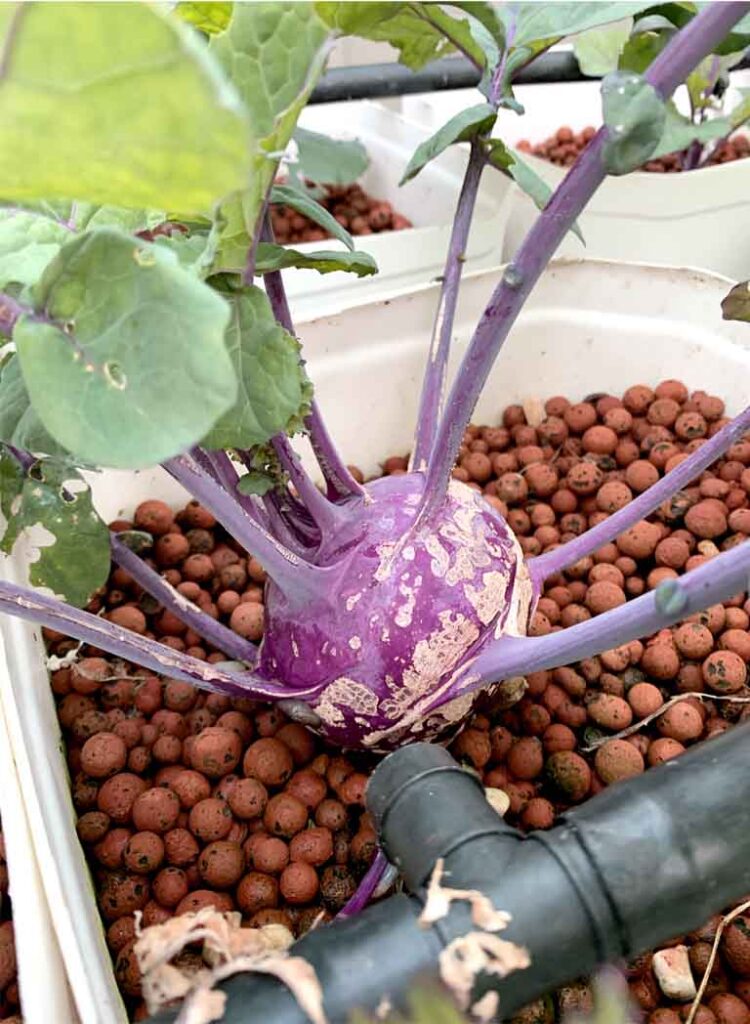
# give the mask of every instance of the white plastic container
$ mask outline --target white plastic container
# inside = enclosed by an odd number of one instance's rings
[[[704,268],[740,280],[750,275],[750,160],[742,160],[683,173],[667,174],[637,172],[621,177],[607,177],[578,219],[586,245],[569,233],[557,251],[558,256],[592,257]],[[563,124],[577,131],[588,125],[601,125],[600,83],[589,81],[518,87],[515,94],[527,111],[522,117],[502,110],[493,133],[512,146],[524,138],[535,144],[548,138]],[[423,129],[433,131],[454,114],[482,99],[476,89],[468,89],[415,97],[403,97],[400,104],[403,116]],[[529,198],[514,188],[515,199],[505,237],[504,259],[511,259],[538,214]],[[554,189],[562,180],[567,170],[524,153],[521,157]],[[728,107],[739,97],[729,98]]]
[[[46,1024],[58,1020],[76,1020],[72,995],[66,981],[65,971],[33,846],[22,793],[22,788],[11,744],[9,724],[0,700],[0,809],[9,875],[9,891],[14,914],[14,928],[18,981],[25,1024]],[[0,637],[0,675],[7,676],[3,642]]]
[[[299,122],[303,127],[339,138],[359,138],[368,150],[370,165],[360,180],[364,190],[375,198],[388,201],[414,224],[414,228],[354,238],[357,247],[373,255],[380,271],[376,275],[360,279],[342,272],[322,276],[311,270],[287,270],[283,275],[295,319],[304,319],[351,304],[383,298],[433,281],[443,270],[454,212],[467,160],[465,152],[454,146],[425,167],[417,177],[402,187],[398,184],[416,147],[431,135],[390,110],[367,101],[326,104],[306,108]],[[476,214],[467,247],[466,270],[477,270],[498,264],[502,260],[504,233],[512,201],[512,184],[498,175],[486,178],[477,199]],[[301,243],[293,247],[305,252],[323,249],[344,250],[343,244],[334,240]]]
[[[536,288],[498,360],[475,414],[478,422],[496,423],[505,404],[558,393],[581,397],[594,389],[620,392],[629,384],[679,376],[691,387],[701,387],[725,397],[730,414],[745,406],[750,365],[750,327],[721,320],[720,302],[730,282],[705,273],[577,260],[553,265]],[[2,681],[2,696],[16,723],[12,736],[23,792],[47,896],[83,1024],[123,1024],[124,1020],[83,855],[76,834],[60,740],[38,629],[17,620],[0,617],[0,632],[5,639],[10,674]],[[345,457],[370,473],[385,456],[409,450],[438,290],[432,285],[387,301],[359,306],[300,325],[308,362],[325,418]],[[177,502],[185,495],[160,471],[135,474],[107,473],[92,477],[96,503],[106,519],[128,510],[146,496]],[[501,270],[467,275],[458,308],[453,364],[460,357]],[[38,957],[39,974],[52,970],[41,950]],[[61,1011],[54,1016],[55,1024],[69,1024],[71,1018]]]

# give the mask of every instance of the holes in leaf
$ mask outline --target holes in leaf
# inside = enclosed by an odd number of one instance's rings
[[[124,390],[127,386],[127,377],[120,364],[114,361],[109,361],[104,364],[103,370],[105,377],[110,385],[119,390]]]

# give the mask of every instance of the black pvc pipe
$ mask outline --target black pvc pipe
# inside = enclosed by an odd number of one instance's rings
[[[557,986],[589,972],[597,964],[631,956],[701,925],[709,916],[750,892],[750,802],[746,796],[750,771],[750,722],[703,744],[683,756],[627,782],[615,785],[564,817],[553,831],[526,836],[505,824],[489,806],[476,778],[459,767],[441,746],[421,744],[405,747],[384,759],[368,786],[368,805],[389,858],[397,864],[412,895],[401,894],[380,902],[356,917],[309,933],[293,949],[312,964],[322,985],[329,1024],[344,1023],[356,1006],[373,1012],[385,995],[398,1007],[414,980],[436,978],[439,952],[449,942],[473,929],[467,903],[454,902],[448,915],[427,929],[417,923],[425,897],[424,888],[439,856],[445,859],[446,885],[482,890],[497,908],[513,914],[505,936],[530,950],[531,966],[501,979],[494,975],[479,979],[478,993],[494,987],[506,1015]],[[240,975],[221,985],[228,997],[224,1024],[247,1024],[261,1020],[281,1024],[305,1024],[306,1017],[285,987],[268,976]],[[164,1012],[150,1024],[173,1022],[175,1012]]]
[[[466,88],[479,85],[480,71],[466,57],[452,57],[435,61],[416,72],[394,62],[331,69],[323,75],[313,92],[309,102],[315,104],[348,100],[381,98]],[[518,71],[514,78],[515,85],[540,84],[595,80],[592,76],[583,76],[573,53],[569,51],[556,51],[542,54],[531,63]],[[750,58],[746,57],[736,66],[735,70],[750,66]]]

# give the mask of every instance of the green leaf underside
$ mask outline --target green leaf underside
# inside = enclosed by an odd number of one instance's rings
[[[58,221],[39,214],[18,209],[0,209],[0,289],[12,283],[27,285],[35,283],[46,266],[72,236],[71,231]]]
[[[5,73],[0,88],[0,180],[5,199],[83,198],[94,203],[133,207],[166,207],[194,213],[208,211],[218,199],[243,185],[249,171],[250,141],[246,119],[236,94],[225,84],[190,29],[143,3],[42,3],[2,4],[0,18]]]
[[[750,322],[750,282],[746,281],[736,284],[722,301],[721,306],[723,319]]]
[[[386,42],[398,50],[401,63],[413,70],[418,70],[428,63],[454,52],[457,46],[470,57],[477,66],[483,67],[484,59],[481,47],[477,44],[465,19],[453,18],[436,4],[414,3],[362,2],[317,2],[315,7],[324,22],[344,35],[352,35],[375,41]]]
[[[273,490],[276,485],[274,480],[269,476],[260,471],[251,470],[240,477],[237,485],[237,489],[241,494],[250,495],[262,496]]]
[[[292,248],[268,243],[259,243],[256,252],[256,273],[263,273],[290,268],[309,269],[316,270],[323,274],[341,271],[354,273],[359,277],[370,276],[378,272],[377,264],[371,255],[360,250],[348,251],[323,250],[304,253]]]
[[[354,250],[354,242],[351,235],[336,219],[332,214],[306,193],[299,189],[279,185],[272,188],[270,198],[271,203],[283,205],[292,209],[316,223],[332,236],[340,241],[350,250]]]
[[[626,19],[601,29],[582,33],[574,39],[573,50],[583,75],[595,77],[603,76],[616,69],[622,52],[628,41],[632,27],[632,19]]]
[[[230,297],[231,317],[226,333],[226,346],[239,383],[239,390],[236,402],[214,425],[202,442],[208,448],[249,448],[265,443],[273,436],[290,428],[300,414],[307,397],[306,378],[300,359],[300,344],[276,322],[266,295],[260,288],[252,287]]]
[[[13,333],[28,395],[44,427],[56,441],[79,458],[97,465],[132,468],[158,463],[197,442],[236,399],[237,381],[223,340],[230,307],[216,292],[181,267],[172,253],[107,228],[79,236],[60,250],[34,291],[35,309],[55,322],[46,323],[28,316],[22,317]]]
[[[512,178],[523,192],[533,201],[538,210],[543,210],[547,204],[552,194],[552,189],[537,173],[531,166],[521,159],[517,153],[508,149],[500,139],[491,139],[488,144],[487,153],[489,161],[507,176]],[[576,221],[570,229],[584,245],[585,242],[579,226]]]
[[[77,606],[85,605],[95,590],[106,582],[110,567],[110,548],[109,531],[93,508],[90,490],[76,471],[56,460],[45,460],[36,464],[27,477],[18,469],[16,461],[6,450],[0,454],[0,505],[7,520],[7,526],[0,548],[6,553],[10,553],[17,539],[25,529],[40,525],[53,535],[53,543],[39,547],[39,558],[30,565],[30,580],[33,586],[50,588],[57,595]]]
[[[220,2],[220,0],[211,0],[211,2],[190,2],[190,0],[182,0],[175,6],[175,13],[185,21],[191,24],[199,30],[209,35],[215,34],[223,31],[228,27],[231,17],[233,4],[229,2]]]
[[[51,437],[43,425],[36,411],[31,405],[27,389],[21,373],[19,358],[12,354],[5,362],[0,373],[0,439],[35,454],[58,455],[67,454],[66,449]]]
[[[604,78],[602,86],[602,101],[604,122],[609,129],[609,137],[603,150],[603,162],[608,173],[615,175],[625,174],[641,166],[651,157],[663,136],[666,123],[666,104],[654,88],[640,76],[630,72],[617,71]]]
[[[741,101],[729,114],[730,128],[734,129],[740,126],[750,119],[750,89],[745,88],[738,90],[744,98]]]
[[[400,183],[402,185],[415,177],[429,162],[437,157],[451,145],[458,142],[466,141],[476,136],[491,131],[496,119],[496,113],[490,104],[483,103],[468,108],[455,115],[435,133],[418,147],[410,159]]]
[[[329,32],[317,15],[312,3],[291,2],[282,4],[261,2],[235,4],[228,30],[211,38],[210,49],[244,100],[259,147],[252,161],[251,185],[240,194],[221,205],[223,223],[214,270],[219,271],[236,262],[239,255],[244,263],[269,188],[275,176],[280,156],[288,144],[300,113],[323,70],[328,49]]]
[[[723,137],[729,133],[731,129],[730,121],[725,118],[718,118],[700,123],[694,123],[688,118],[680,114],[672,103],[668,102],[666,106],[666,115],[664,131],[657,146],[651,155],[650,159],[656,159],[664,155],[683,151],[689,147],[693,141],[697,141],[704,144]]]
[[[338,139],[298,126],[292,134],[298,148],[298,161],[294,168],[297,174],[315,183],[331,185],[348,185],[354,183],[368,168],[370,162],[366,147],[357,139]]]
[[[498,4],[496,10],[504,25],[507,37],[512,40],[513,47],[566,37],[630,17],[652,6],[650,2],[582,2],[574,0],[574,2]]]

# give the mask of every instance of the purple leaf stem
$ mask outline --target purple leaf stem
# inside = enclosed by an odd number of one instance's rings
[[[466,426],[498,353],[533,287],[562,240],[605,177],[603,152],[608,139],[608,128],[601,128],[562,181],[531,229],[492,295],[481,317],[454,381],[433,450],[423,497],[423,515],[427,515],[442,502]],[[668,97],[704,57],[725,38],[731,28],[750,8],[750,2],[714,3],[704,8],[667,45],[649,67],[644,77],[664,98]]]
[[[566,629],[538,637],[505,637],[493,642],[468,665],[464,674],[441,699],[441,703],[500,680],[575,662],[656,632],[695,613],[750,589],[750,541],[745,541],[677,579],[666,580],[653,591],[603,614]]]
[[[266,571],[289,599],[303,602],[312,597],[319,598],[327,578],[332,574],[332,570],[311,565],[284,546],[254,520],[226,493],[224,489],[185,456],[179,456],[164,462],[164,467],[179,483],[210,511],[233,538],[260,561]]]
[[[388,865],[388,861],[382,850],[378,849],[376,855],[353,895],[336,915],[336,919],[351,917],[365,909],[382,879]]]
[[[423,380],[411,464],[413,469],[420,471],[426,469],[435,438],[440,417],[457,303],[466,247],[485,160],[481,144],[475,139],[472,145],[456,209],[443,276],[441,290],[434,322],[427,367]]]
[[[311,444],[328,486],[328,496],[332,498],[363,494],[363,488],[354,478],[342,460],[328,432],[321,415],[317,402],[313,399],[310,413],[304,422],[309,432]],[[280,270],[264,274],[265,290],[277,322],[292,335],[296,335]],[[273,241],[273,235],[268,217],[266,218],[262,237],[264,241]]]
[[[227,659],[243,661],[252,666],[257,662],[258,652],[255,645],[200,610],[198,606],[183,596],[114,534],[111,534],[112,559],[130,574],[141,587],[196,633],[205,639],[213,647],[227,655]]]
[[[271,442],[280,461],[297,493],[299,500],[306,511],[311,515],[321,532],[335,531],[341,523],[342,514],[340,509],[327,498],[315,485],[303,468],[299,457],[286,436],[279,434]]]
[[[588,556],[654,511],[663,502],[687,486],[731,446],[750,430],[750,406],[699,447],[660,480],[609,517],[580,536],[543,554],[528,560],[528,567],[533,579],[539,582],[569,567],[582,558]]]
[[[265,700],[315,697],[317,688],[295,691],[276,684],[267,682],[251,672],[241,673],[226,670],[216,665],[197,659],[119,626],[102,617],[80,610],[30,588],[0,581],[0,612],[33,622],[70,636],[162,675],[189,682],[203,689],[229,696]]]

